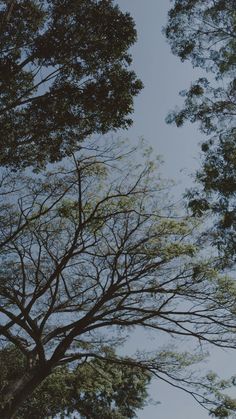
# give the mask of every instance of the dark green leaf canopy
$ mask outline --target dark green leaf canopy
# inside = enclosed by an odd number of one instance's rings
[[[0,18],[1,26],[0,43],[1,47],[0,56],[0,143],[1,165],[25,166],[30,165],[40,166],[47,162],[54,162],[71,153],[84,138],[96,133],[103,134],[111,130],[128,127],[132,121],[129,116],[133,108],[133,98],[143,86],[130,69],[131,58],[127,50],[137,40],[133,21],[129,14],[121,12],[112,0],[24,0],[0,1]]]
[[[118,363],[112,363],[106,362],[101,359],[93,359],[83,365],[75,366],[71,367],[65,366],[58,368],[45,380],[25,402],[19,410],[15,419],[47,419],[56,417],[58,414],[60,418],[72,418],[79,414],[81,418],[86,419],[130,419],[136,417],[136,411],[144,407],[147,396],[147,386],[150,380],[150,374],[137,367],[128,366],[119,363],[119,359],[111,348],[104,348],[104,354],[114,358]],[[12,380],[16,379],[24,374],[26,369],[26,361],[22,353],[13,346],[8,346],[0,351],[0,365],[1,369],[0,388],[2,388]]]

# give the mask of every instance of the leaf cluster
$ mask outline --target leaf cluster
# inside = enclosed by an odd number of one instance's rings
[[[176,0],[169,12],[169,19],[165,32],[173,53],[177,55],[183,60],[190,60],[193,66],[199,67],[211,74],[209,78],[201,77],[191,85],[189,89],[180,93],[184,98],[184,105],[182,109],[170,113],[167,118],[168,123],[175,122],[177,126],[181,126],[187,121],[198,123],[201,131],[209,137],[202,144],[202,165],[196,176],[197,187],[188,193],[189,207],[194,213],[200,215],[207,211],[212,215],[213,220],[210,235],[212,242],[218,249],[222,257],[222,264],[231,264],[235,262],[236,235],[235,224],[235,191],[236,149],[235,132],[236,104],[235,100],[236,94],[235,69],[236,63],[236,45],[235,30],[236,20],[235,1],[211,0],[206,2],[201,0]]]
[[[1,0],[0,5],[1,34],[0,39],[1,50],[0,55],[0,137],[5,139],[0,142],[1,159],[0,165],[9,165],[17,168],[31,165],[41,167],[47,162],[54,162],[71,153],[87,137],[93,134],[103,134],[109,131],[128,127],[132,121],[129,115],[133,108],[133,98],[140,90],[143,84],[129,68],[132,60],[128,50],[137,38],[133,20],[128,13],[124,13],[110,0],[40,1],[36,0],[18,1],[7,1]]]

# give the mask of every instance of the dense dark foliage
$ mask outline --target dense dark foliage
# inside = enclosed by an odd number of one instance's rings
[[[25,0],[1,0],[0,5],[0,20],[1,24],[0,43],[0,156],[0,165],[8,165],[19,167],[30,165],[41,166],[47,161],[54,162],[71,153],[85,137],[97,133],[103,134],[111,130],[128,127],[132,121],[129,115],[132,111],[133,99],[143,85],[129,69],[131,58],[127,50],[137,40],[133,21],[129,14],[121,12],[112,0]]]
[[[99,418],[108,419],[130,419],[136,417],[136,411],[144,406],[147,395],[147,386],[150,380],[150,375],[140,369],[121,364],[118,357],[115,357],[114,351],[109,348],[105,348],[101,354],[113,357],[115,362],[110,363],[105,362],[101,359],[95,359],[85,364],[71,367],[66,366],[62,366],[56,369],[34,392],[23,404],[16,414],[16,419],[47,419],[55,417],[57,415],[62,418],[74,418],[74,415],[79,413],[80,417],[86,419],[95,419]],[[0,351],[0,366],[1,370],[0,385],[1,392],[10,381],[15,380],[25,374],[27,367],[24,356],[16,347],[10,346]]]

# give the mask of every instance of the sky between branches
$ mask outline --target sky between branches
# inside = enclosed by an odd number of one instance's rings
[[[180,129],[165,124],[166,113],[182,102],[178,92],[186,88],[203,73],[199,70],[193,70],[191,63],[181,63],[177,57],[173,56],[167,43],[161,31],[167,20],[167,15],[171,2],[167,0],[117,0],[118,4],[122,10],[130,12],[135,21],[138,34],[138,41],[131,51],[134,60],[133,65],[135,71],[144,83],[144,89],[135,100],[134,121],[133,127],[127,132],[120,132],[121,136],[129,137],[134,141],[143,136],[151,145],[156,153],[161,154],[164,160],[163,171],[164,177],[175,179],[177,185],[172,192],[177,201],[182,200],[181,195],[192,183],[191,175],[200,166],[200,148],[199,144],[203,138],[194,125],[187,125]],[[149,390],[152,399],[162,401],[158,406],[148,406],[138,414],[138,419],[205,419],[209,418],[208,414],[189,397],[182,392],[171,388],[163,383],[154,382]],[[235,354],[219,350],[212,350],[210,362],[202,365],[207,370],[212,369],[223,376],[229,376],[235,372],[232,367]],[[148,349],[155,349],[155,341],[150,340],[146,337],[136,334],[127,347],[130,352],[135,351],[137,347],[144,348],[143,342],[146,338]]]

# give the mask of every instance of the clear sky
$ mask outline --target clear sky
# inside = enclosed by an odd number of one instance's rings
[[[165,118],[169,110],[173,109],[182,100],[177,93],[185,88],[196,78],[201,74],[199,70],[193,70],[190,63],[183,63],[171,53],[170,48],[161,31],[167,20],[167,14],[170,4],[169,0],[118,0],[117,2],[123,10],[129,11],[135,20],[138,36],[138,41],[132,50],[134,69],[143,82],[145,87],[135,101],[134,124],[126,135],[132,138],[142,136],[151,143],[155,151],[161,154],[165,161],[165,176],[183,180],[185,186],[188,181],[187,173],[192,173],[198,165],[199,143],[201,136],[196,127],[190,126],[179,129],[173,126],[168,126],[165,122]],[[185,170],[181,175],[180,170]]]
[[[170,4],[170,0],[116,0],[120,7],[124,10],[129,11],[135,20],[138,33],[138,42],[132,50],[134,61],[134,69],[145,85],[144,90],[135,101],[134,126],[124,135],[134,140],[141,136],[148,140],[156,152],[162,155],[165,161],[163,172],[164,176],[175,179],[179,183],[175,195],[181,199],[181,192],[192,183],[190,175],[199,165],[199,146],[202,136],[197,130],[197,126],[189,125],[180,129],[165,124],[166,113],[182,101],[178,96],[178,92],[188,87],[191,81],[199,77],[200,71],[192,69],[190,63],[181,63],[177,57],[173,56],[167,43],[161,33],[161,29],[165,25]],[[172,388],[156,381],[151,387],[150,392],[153,399],[161,401],[157,406],[148,406],[138,415],[138,419],[209,419],[208,413],[201,409],[191,398]],[[226,352],[214,350],[209,365],[204,365],[205,369],[215,368],[219,374],[228,375],[235,373],[236,368],[231,367],[234,363],[235,355]],[[133,342],[134,350],[142,344],[143,336],[135,336]],[[155,344],[148,341],[149,348]]]

